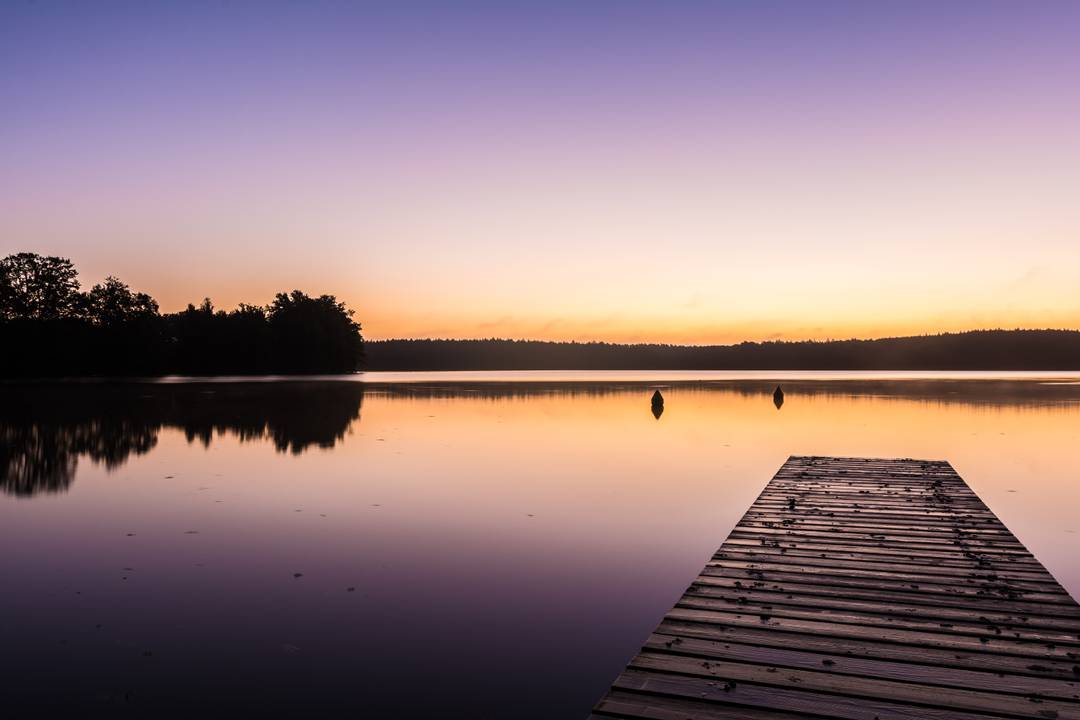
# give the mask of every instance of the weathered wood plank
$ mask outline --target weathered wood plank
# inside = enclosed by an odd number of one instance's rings
[[[786,608],[805,610],[846,610],[891,619],[917,619],[938,624],[944,627],[954,627],[953,623],[964,623],[976,618],[981,622],[1001,627],[1033,628],[1059,630],[1070,634],[1077,625],[1076,617],[1064,618],[1004,610],[995,603],[961,609],[937,605],[904,604],[893,600],[875,598],[869,599],[855,599],[741,588],[735,591],[725,588],[714,588],[700,585],[686,592],[701,601],[721,602],[741,609],[760,608],[766,611],[774,608],[779,614]]]
[[[834,673],[828,665],[812,670],[787,667],[766,666],[719,660],[704,660],[661,652],[644,651],[631,661],[631,667],[640,670],[653,670],[698,678],[714,678],[738,684],[751,683],[768,687],[797,687],[800,691],[832,695],[840,695],[928,707],[953,708],[969,711],[1027,717],[1033,715],[1031,699],[994,691],[987,692],[930,685],[919,680],[915,682],[884,680],[878,678]],[[1070,712],[1069,702],[1040,697],[1039,710],[1051,710],[1059,717]]]
[[[715,590],[736,601],[742,592],[753,591],[774,593],[779,596],[800,594],[818,602],[834,598],[941,608],[954,608],[981,613],[990,612],[1010,612],[1032,617],[1063,618],[1074,620],[1080,617],[1080,606],[1066,604],[1030,602],[1023,600],[1008,600],[992,596],[924,592],[920,589],[889,590],[833,587],[828,585],[788,582],[783,585],[757,582],[745,583],[740,580],[707,576],[699,576],[688,589],[687,593]]]
[[[838,623],[829,618],[818,620],[791,619],[774,615],[752,616],[718,610],[698,610],[678,605],[666,615],[672,619],[731,627],[765,627],[780,632],[795,632],[864,640],[871,640],[938,648],[959,652],[993,652],[1031,658],[1035,661],[1051,660],[1068,663],[1077,652],[1077,646],[1061,646],[1041,641],[1023,641],[988,632],[982,636],[956,635],[950,633],[864,625]]]
[[[749,603],[730,604],[720,599],[689,595],[679,601],[677,607],[733,615],[740,621],[747,618],[765,623],[774,617],[778,620],[810,620],[850,626],[921,631],[946,636],[958,635],[992,639],[997,638],[1043,644],[1049,643],[1080,648],[1080,641],[1073,631],[1074,627],[1054,629],[1029,627],[1015,622],[996,622],[971,616],[966,622],[954,618],[944,622],[938,619],[924,619],[897,612],[890,614],[861,612],[829,608],[821,606],[803,607],[774,603],[765,604]],[[722,624],[730,621],[718,616],[718,622]],[[1066,626],[1070,621],[1061,621]]]
[[[935,677],[940,666],[984,671],[1006,675],[1031,675],[1069,681],[1075,680],[1076,676],[1072,669],[1075,664],[1071,659],[1066,662],[1042,660],[980,652],[964,653],[917,645],[905,645],[886,641],[797,633],[780,633],[766,627],[739,627],[687,622],[666,618],[657,629],[656,633],[670,635],[673,641],[691,638],[758,645],[763,647],[796,648],[829,654],[841,654],[861,657],[887,659],[923,665],[922,676]]]
[[[965,586],[898,580],[851,578],[838,575],[812,574],[754,569],[705,567],[702,571],[701,578],[732,578],[747,583],[759,582],[783,587],[786,583],[791,582],[860,589],[901,591],[910,589],[925,593],[937,593],[951,596],[1001,598],[1075,607],[1075,602],[1065,593],[1044,593],[1019,590],[1007,583],[987,583]]]
[[[953,470],[943,461],[791,457],[774,476],[723,544],[593,711],[595,718],[791,720],[810,717],[891,719],[1080,718],[1080,607]]]
[[[935,562],[931,563],[908,562],[901,559],[885,561],[829,556],[823,557],[819,554],[771,552],[745,552],[726,550],[717,553],[709,566],[769,567],[774,566],[817,567],[831,568],[846,574],[846,570],[869,571],[890,571],[928,575],[937,577],[958,579],[965,582],[973,578],[984,579],[991,575],[996,577],[1036,583],[1057,585],[1056,581],[1043,569],[1000,568],[990,565]]]
[[[798,668],[812,670],[828,670],[835,673],[877,678],[919,682],[925,680],[925,671],[921,665],[862,657],[851,654],[839,653],[823,654],[801,648],[774,648],[759,645],[712,641],[683,636],[673,650],[672,636],[655,634],[645,642],[645,649],[660,652],[670,652],[705,659],[715,658],[777,668]],[[940,666],[935,669],[934,683],[943,686],[1023,695],[1040,695],[1065,700],[1075,699],[1080,691],[1080,682],[1065,681],[1020,675],[974,671],[951,667]]]

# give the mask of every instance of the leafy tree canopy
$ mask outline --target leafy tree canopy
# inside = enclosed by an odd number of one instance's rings
[[[53,256],[43,256],[32,253],[18,253],[0,259],[0,318],[7,319],[23,318],[43,321],[76,317],[81,311],[81,298],[76,269],[69,259]]]

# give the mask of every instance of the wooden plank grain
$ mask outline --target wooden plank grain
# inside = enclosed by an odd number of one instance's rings
[[[814,693],[852,698],[878,699],[908,705],[955,709],[1020,717],[1031,717],[1033,701],[1027,697],[1004,694],[996,690],[990,692],[953,688],[921,682],[885,680],[879,678],[835,673],[826,665],[813,670],[722,661],[717,659],[707,660],[645,650],[630,662],[632,668],[704,678],[709,678],[781,688],[796,686],[801,692]],[[1071,713],[1070,703],[1047,697],[1039,697],[1039,710],[1055,712],[1057,717]]]
[[[1006,675],[1043,677],[1065,681],[1075,681],[1077,676],[1073,671],[1074,661],[1035,660],[1028,658],[980,652],[962,652],[919,645],[906,645],[871,639],[842,637],[801,633],[778,633],[769,628],[727,626],[692,622],[666,618],[657,629],[656,634],[671,635],[673,647],[677,647],[677,640],[692,638],[722,642],[735,642],[774,648],[791,648],[856,657],[886,659],[922,666],[919,675],[926,678],[936,678],[940,668],[945,667],[986,671]]]
[[[811,649],[786,647],[774,648],[762,645],[700,639],[692,637],[654,634],[645,643],[644,650],[673,653],[709,660],[713,658],[777,668],[796,668],[820,671],[826,669],[834,673],[904,681],[964,689],[972,689],[1025,696],[1043,696],[1072,701],[1080,697],[1080,677],[1077,681],[1052,679],[1015,674],[941,666],[936,667],[933,678],[927,681],[922,665],[860,656],[846,652],[816,652]],[[679,637],[677,645],[673,637]]]
[[[785,720],[789,718],[876,718],[881,719],[1080,718],[1080,607],[945,461],[792,456],[773,477],[722,545],[593,710],[593,718]]]

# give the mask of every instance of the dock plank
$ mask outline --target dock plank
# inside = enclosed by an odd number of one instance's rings
[[[712,558],[592,711],[591,718],[693,719],[752,718],[936,718],[958,720],[973,718],[1080,718],[1080,607],[946,462],[793,456],[781,467]]]

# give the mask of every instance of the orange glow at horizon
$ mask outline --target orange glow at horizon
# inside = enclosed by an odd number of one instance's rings
[[[207,287],[194,294],[184,288],[183,278],[163,278],[164,293],[141,285],[158,299],[164,312],[178,311],[209,296],[217,309],[233,309],[238,303],[267,304],[277,292],[298,288],[313,294],[332,293],[354,310],[368,340],[415,338],[502,339],[632,343],[729,344],[745,341],[863,339],[996,329],[1080,329],[1080,308],[1073,307],[1070,285],[1056,273],[1043,271],[996,289],[956,291],[951,300],[906,286],[879,289],[864,295],[846,288],[838,292],[805,284],[802,290],[808,301],[801,301],[798,292],[756,292],[750,287],[743,288],[748,301],[732,305],[729,299],[689,292],[683,302],[676,292],[653,301],[652,293],[640,298],[628,287],[619,303],[606,303],[598,288],[590,288],[588,300],[575,296],[538,303],[522,298],[504,298],[487,304],[482,297],[447,294],[429,287],[422,296],[396,297],[390,288],[374,292],[350,288],[346,277],[337,285],[330,281],[253,283],[249,289],[222,280],[220,294]],[[1018,294],[1032,306],[1020,306]],[[966,304],[959,295],[970,294]]]

